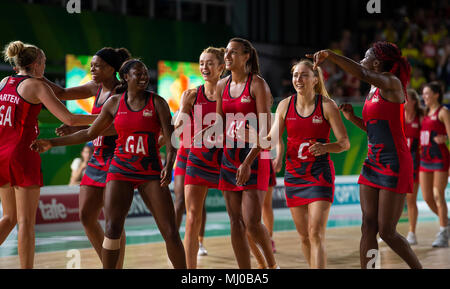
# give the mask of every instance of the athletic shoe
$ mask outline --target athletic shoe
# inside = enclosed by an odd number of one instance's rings
[[[271,241],[272,249],[273,253],[276,253],[275,243],[272,238]]]
[[[410,245],[416,245],[418,244],[417,239],[415,233],[411,232],[409,232],[406,239],[407,239],[407,240]]]
[[[444,248],[449,247],[448,240],[447,230],[443,230],[445,231],[440,231],[437,235],[437,239],[432,243],[432,247],[437,247]]]
[[[198,257],[199,256],[205,256],[207,255],[207,251],[205,247],[204,247],[202,243],[199,243]]]

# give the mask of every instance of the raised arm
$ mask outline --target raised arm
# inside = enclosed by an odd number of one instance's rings
[[[90,81],[83,85],[70,88],[64,88],[50,81],[45,77],[40,79],[47,84],[52,90],[58,99],[63,100],[70,100],[83,99],[88,98],[95,95],[99,89],[99,85],[93,81]]]
[[[31,78],[23,82],[19,87],[19,92],[23,97],[31,102],[36,103],[40,102],[54,115],[61,121],[66,124],[70,126],[81,126],[90,124],[96,119],[97,115],[91,115],[73,114],[58,100],[53,92],[48,85],[41,81],[36,79]]]
[[[109,98],[107,102],[104,105],[100,114],[95,120],[93,124],[89,128],[81,130],[75,133],[70,135],[46,140],[42,139],[34,141],[31,147],[34,150],[40,152],[44,152],[54,146],[62,146],[80,144],[85,143],[94,139],[103,133],[102,132],[109,128],[112,123],[113,123],[115,114],[116,113],[121,95],[116,95]]]
[[[383,97],[394,102],[403,102],[404,98],[403,93],[399,94],[398,91],[402,91],[403,87],[401,81],[391,73],[387,72],[379,72],[365,68],[364,66],[344,56],[337,54],[330,50],[323,50],[315,53],[314,55],[308,54],[306,56],[314,60],[314,69],[326,59],[331,61],[348,73],[352,74],[360,80],[364,81],[380,89],[381,89]],[[371,53],[370,49],[367,53]]]
[[[171,122],[171,115],[169,107],[167,103],[163,98],[158,95],[154,94],[154,100],[155,110],[157,111],[161,126],[162,132],[164,139],[169,140],[171,139],[171,136],[174,130],[174,127]],[[166,149],[166,154],[165,165],[161,173],[161,186],[166,186],[170,183],[172,175],[172,171],[176,156],[176,150],[172,145],[171,141],[165,141]]]

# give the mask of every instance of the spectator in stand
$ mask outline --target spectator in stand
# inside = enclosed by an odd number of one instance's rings
[[[447,41],[446,46],[439,50],[439,59],[436,71],[438,80],[442,81],[445,85],[445,90],[443,91],[446,91],[450,89],[450,41],[448,38]]]
[[[75,158],[72,163],[71,166],[71,175],[69,183],[69,185],[79,185],[84,174],[87,166],[87,164],[91,157],[93,153],[93,147],[91,143],[89,143],[84,146],[81,152],[81,158]]]
[[[412,88],[417,91],[422,91],[423,86],[427,83],[427,81],[425,77],[423,75],[423,71],[419,67],[415,67],[413,70],[413,74],[410,81],[411,88]]]

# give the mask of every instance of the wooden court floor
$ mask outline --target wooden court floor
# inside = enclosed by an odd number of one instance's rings
[[[327,268],[346,269],[359,269],[359,251],[360,229],[359,225],[354,227],[340,227],[327,229],[326,241],[327,255]],[[450,269],[450,248],[432,248],[431,245],[438,230],[438,222],[423,222],[418,224],[417,233],[419,245],[412,246],[424,268],[445,269]],[[127,245],[124,268],[134,268],[138,269],[149,268],[167,269],[172,268],[167,257],[164,243],[148,243],[150,244]],[[208,256],[198,257],[198,267],[204,269],[237,269],[237,264],[232,250],[230,236],[206,238],[204,244],[208,251]],[[304,269],[309,268],[301,252],[299,237],[295,231],[274,232],[274,239],[277,250],[275,257],[281,269],[286,268],[293,269],[297,268]],[[67,251],[37,253],[35,259],[35,268],[46,269],[65,268],[70,258],[66,257]],[[380,268],[386,269],[393,268],[398,269],[409,268],[385,243],[381,242],[379,246],[381,255]],[[93,249],[80,249],[81,257],[81,268],[85,269],[92,268],[101,268],[101,263]],[[0,268],[19,268],[19,261],[17,255],[0,258]],[[408,228],[408,223],[399,223],[398,228],[399,232],[406,236]],[[256,269],[256,261],[252,256],[252,263]]]

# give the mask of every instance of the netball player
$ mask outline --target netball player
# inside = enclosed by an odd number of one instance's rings
[[[148,70],[141,61],[134,59],[125,62],[119,72],[122,82],[122,86],[116,90],[120,93],[125,90],[123,94],[114,95],[106,102],[98,118],[90,128],[82,130],[72,135],[46,140],[38,140],[32,145],[33,149],[41,152],[47,150],[53,146],[57,146],[84,143],[95,138],[113,123],[118,134],[117,144],[108,172],[105,199],[105,236],[102,247],[102,260],[104,268],[115,268],[118,260],[124,223],[133,199],[134,188],[138,188],[147,206],[150,210],[166,243],[168,255],[175,268],[185,268],[186,264],[183,245],[176,227],[173,203],[167,186],[171,179],[171,174],[175,157],[175,151],[170,142],[166,142],[166,161],[163,169],[160,158],[158,142],[159,134],[162,128],[164,139],[169,139],[173,129],[169,108],[166,102],[159,96],[146,90],[149,80]]]
[[[365,101],[362,119],[354,115],[353,109],[350,104],[341,104],[340,109],[346,118],[363,130],[367,132],[369,145],[368,156],[364,163],[362,171],[358,181],[360,185],[360,199],[362,211],[362,236],[360,244],[360,259],[362,268],[367,268],[367,264],[373,256],[369,250],[378,250],[377,234],[412,268],[422,268],[421,264],[405,238],[396,231],[396,226],[403,210],[406,194],[413,192],[413,162],[407,146],[406,139],[403,129],[404,123],[403,103],[406,97],[406,86],[410,77],[410,66],[396,45],[388,42],[376,42],[367,51],[361,64],[328,50],[323,50],[308,56],[314,59],[315,67],[327,59],[338,65],[343,70],[372,85],[370,93]]]
[[[448,210],[445,198],[445,190],[448,181],[449,159],[449,152],[446,144],[439,136],[446,136],[450,135],[450,113],[447,108],[442,105],[443,95],[441,87],[438,83],[429,83],[424,86],[422,94],[426,108],[426,112],[422,122],[420,134],[421,154],[419,180],[424,199],[432,211],[436,213],[439,218],[440,230],[435,241],[432,244],[433,247],[448,247]]]
[[[185,245],[187,268],[196,268],[197,264],[197,253],[199,250],[199,234],[206,218],[206,213],[204,204],[207,194],[209,188],[217,188],[219,183],[220,167],[222,150],[214,145],[215,141],[206,139],[211,144],[208,148],[207,143],[193,143],[190,149],[187,161],[185,177],[185,192],[186,214]],[[192,125],[194,132],[198,132],[210,125],[205,118],[209,115],[210,121],[215,120],[216,104],[216,86],[225,68],[224,59],[224,48],[209,47],[202,52],[199,59],[200,71],[205,83],[195,89],[191,89],[184,92],[182,98],[182,103],[179,116],[174,124],[176,128],[184,124],[183,118],[186,118],[191,115],[193,121]]]
[[[406,240],[412,245],[417,245],[416,231],[416,227],[418,215],[417,200],[417,196],[419,184],[419,167],[420,159],[419,148],[420,128],[423,116],[423,111],[421,107],[419,97],[416,91],[412,89],[408,89],[407,92],[408,97],[405,103],[405,134],[407,142],[413,161],[413,167],[414,171],[413,175],[414,181],[413,189],[412,193],[406,196],[409,221],[409,230]]]
[[[331,153],[338,153],[348,150],[350,146],[346,130],[339,113],[337,105],[329,97],[325,87],[321,69],[308,60],[301,60],[292,66],[292,83],[297,93],[281,101],[277,109],[275,123],[270,134],[271,139],[275,137],[281,138],[286,127],[287,133],[286,170],[285,176],[286,200],[302,242],[302,250],[306,260],[311,268],[326,268],[325,231],[330,208],[334,198],[334,167],[329,155]],[[332,128],[337,141],[330,144],[329,136]]]
[[[88,163],[85,175],[83,177],[80,185],[79,202],[79,216],[87,236],[99,257],[101,258],[102,243],[104,238],[104,232],[98,220],[104,204],[104,189],[106,185],[106,178],[110,162],[113,156],[116,144],[117,134],[113,126],[111,126],[93,141],[94,147],[94,152]],[[116,94],[116,90],[120,84],[116,75],[124,61],[130,58],[130,54],[126,48],[116,48],[104,47],[93,56],[90,66],[90,70],[93,80],[83,85],[64,89],[46,79],[46,83],[50,85],[57,97],[63,100],[71,100],[88,98],[95,94],[95,99],[91,114],[99,114],[104,104],[110,96]],[[86,128],[87,127],[72,127],[64,125],[57,129],[57,134],[61,136],[67,135]],[[124,256],[124,251],[126,240],[125,235],[121,236],[121,253],[117,267],[122,269]]]
[[[95,120],[96,115],[91,116],[73,115],[66,108],[56,97],[50,88],[44,83],[37,79],[43,77],[46,59],[44,52],[34,45],[25,44],[20,41],[15,41],[8,44],[3,51],[5,61],[9,61],[15,68],[17,75],[9,76],[3,79],[0,84],[0,179],[0,195],[3,211],[3,215],[0,221],[0,245],[5,240],[16,224],[18,224],[18,251],[21,268],[32,268],[34,263],[35,237],[34,229],[36,212],[40,194],[40,188],[43,184],[41,168],[41,160],[39,154],[32,151],[29,147],[32,141],[36,139],[39,133],[38,124],[38,115],[43,105],[62,122],[69,125],[87,125]]]
[[[220,119],[225,121],[225,141],[220,172],[219,190],[223,190],[231,225],[231,239],[234,252],[239,268],[251,268],[249,247],[246,236],[246,231],[262,251],[269,267],[273,269],[277,267],[273,254],[270,242],[270,238],[266,228],[261,222],[261,213],[265,195],[268,187],[270,174],[270,157],[268,152],[261,152],[257,150],[253,154],[249,154],[251,148],[249,143],[243,143],[237,140],[236,134],[238,130],[245,129],[250,125],[257,130],[266,131],[270,129],[270,113],[269,108],[271,97],[270,89],[259,73],[259,65],[257,52],[249,41],[239,38],[232,38],[228,44],[224,55],[226,69],[231,71],[231,75],[218,82],[216,91],[217,106],[216,111]],[[258,116],[266,117],[266,121],[258,121]]]

